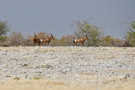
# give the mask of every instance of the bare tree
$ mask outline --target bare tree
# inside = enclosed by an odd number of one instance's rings
[[[8,41],[9,45],[14,46],[23,45],[24,38],[22,34],[19,32],[10,32],[8,39]]]

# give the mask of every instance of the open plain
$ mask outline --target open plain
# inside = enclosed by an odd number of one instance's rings
[[[127,47],[77,47],[73,46],[69,47],[40,47],[37,46],[33,47],[0,47],[0,90],[76,90],[109,90],[107,89],[114,90],[135,90],[135,48]]]

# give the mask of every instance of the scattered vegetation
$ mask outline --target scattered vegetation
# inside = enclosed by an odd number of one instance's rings
[[[34,80],[38,80],[43,78],[42,77],[33,77]]]
[[[89,39],[84,42],[84,46],[106,46],[125,47],[130,46],[134,47],[135,45],[135,21],[130,23],[129,25],[130,25],[127,32],[126,31],[125,39],[123,40],[118,39],[111,36],[110,35],[104,36],[104,33],[102,28],[95,25],[90,24],[88,21],[77,21],[73,24],[76,28],[75,33],[73,35],[69,35],[63,36],[62,37],[58,39],[54,34],[53,36],[54,40],[51,40],[50,44],[48,45],[55,46],[74,46],[73,40],[79,38],[85,37],[87,34],[88,38]],[[7,33],[9,32],[9,28],[7,22],[5,21],[0,21],[0,46],[30,46],[34,46],[34,43],[32,41],[34,34],[33,32],[33,35],[29,35],[26,37],[25,38],[21,32],[10,32],[7,37]],[[36,34],[37,37],[41,39],[43,38],[46,39],[50,37],[50,33],[42,32],[40,32]],[[47,46],[47,43],[42,44],[45,46]]]
[[[20,78],[19,77],[15,77],[14,80],[20,80]]]

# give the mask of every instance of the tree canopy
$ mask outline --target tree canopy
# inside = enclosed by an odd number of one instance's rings
[[[1,21],[0,24],[0,36],[5,35],[6,35],[9,30],[9,29],[8,25],[6,21]]]
[[[131,46],[135,46],[135,21],[133,22],[131,22],[127,32],[126,33],[126,37],[125,37],[128,42]]]
[[[103,36],[103,32],[100,31],[101,28],[94,25],[89,24],[87,21],[83,21],[83,22],[78,21],[76,22],[77,28],[77,30],[75,32],[76,36],[79,38],[84,36],[87,35],[89,39],[88,38],[87,44],[88,42],[88,46],[99,46],[102,38]]]

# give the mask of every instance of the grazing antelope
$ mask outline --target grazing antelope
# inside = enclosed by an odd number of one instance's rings
[[[73,41],[76,47],[77,45],[77,43],[81,43],[83,47],[85,40],[88,40],[87,34],[85,37],[77,39],[73,39],[75,40]]]
[[[32,40],[36,46],[37,42],[39,46],[43,45],[43,39],[38,38],[35,33],[34,36],[32,39]]]
[[[43,39],[43,43],[47,43],[48,47],[50,42],[53,38],[54,41],[54,38],[52,34],[51,35],[51,36],[45,39]]]

